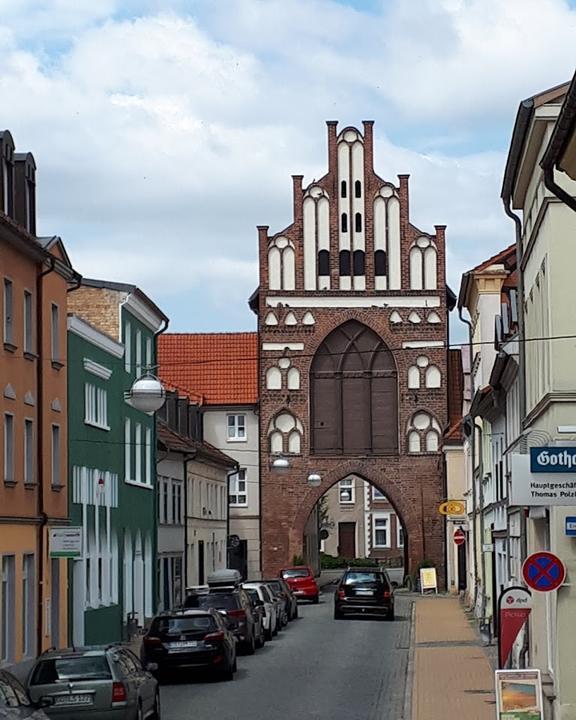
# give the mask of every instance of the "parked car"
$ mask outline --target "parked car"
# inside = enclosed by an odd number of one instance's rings
[[[281,603],[280,599],[275,598],[270,589],[264,584],[259,582],[243,583],[244,588],[249,594],[256,593],[263,604],[264,612],[263,622],[266,639],[270,640],[277,634],[279,627],[278,611],[277,610]]]
[[[166,677],[168,671],[176,669],[206,669],[219,674],[223,679],[232,680],[237,669],[236,656],[236,640],[223,618],[217,610],[177,610],[162,613],[155,617],[143,639],[141,652],[144,665],[151,664],[157,665],[156,675],[161,680]]]
[[[239,586],[228,587],[212,587],[208,593],[191,593],[186,596],[184,603],[184,608],[215,609],[224,617],[227,625],[236,638],[240,648],[250,655],[254,654],[258,643],[258,620],[255,618],[250,600],[245,590]]]
[[[357,567],[346,570],[335,592],[334,619],[342,619],[345,615],[372,614],[383,616],[390,620],[394,620],[394,591],[386,571],[381,568],[365,568]]]
[[[316,604],[319,602],[319,589],[315,579],[314,574],[310,567],[306,566],[294,566],[285,568],[281,570],[281,577],[285,580],[295,596],[297,600],[302,599],[309,600]]]
[[[26,691],[18,679],[8,671],[0,670],[0,720],[47,720],[47,716],[41,709],[35,708]]]
[[[158,683],[150,671],[155,670],[154,666],[144,669],[139,659],[127,648],[118,644],[106,646],[57,650],[44,652],[36,661],[29,678],[28,691],[33,703],[46,703],[45,711],[49,718],[56,720],[89,720],[93,718],[111,720],[160,720],[160,705]]]
[[[284,624],[294,619],[298,616],[298,608],[296,599],[285,581],[281,578],[275,578],[273,579],[266,579],[265,581],[272,589],[275,593],[281,597],[284,602],[285,618]]]

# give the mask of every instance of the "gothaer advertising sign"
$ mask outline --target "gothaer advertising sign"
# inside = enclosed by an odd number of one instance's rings
[[[531,449],[531,454],[512,454],[512,470],[510,504],[521,506],[569,506],[576,505],[576,463],[576,453],[572,455],[572,450],[576,451],[576,448],[565,448],[548,447]]]

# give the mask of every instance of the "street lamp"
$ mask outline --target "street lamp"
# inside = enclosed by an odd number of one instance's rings
[[[280,473],[284,472],[288,470],[290,466],[289,460],[282,456],[277,456],[271,463],[271,469],[275,472]]]
[[[312,473],[308,475],[307,480],[307,484],[311,487],[318,487],[320,486],[322,482],[322,478],[320,474],[316,473]]]
[[[137,410],[152,415],[164,405],[166,395],[164,387],[158,378],[149,372],[135,380],[130,390],[125,393],[125,399],[128,404]]]

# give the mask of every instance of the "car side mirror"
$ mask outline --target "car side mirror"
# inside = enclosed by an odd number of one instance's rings
[[[158,664],[153,662],[147,664],[145,668],[147,672],[152,673],[152,674],[157,672],[159,668]]]
[[[54,698],[49,696],[44,696],[39,699],[37,706],[40,708],[45,708],[53,706],[55,702]]]

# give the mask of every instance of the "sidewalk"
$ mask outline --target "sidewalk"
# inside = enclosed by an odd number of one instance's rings
[[[415,603],[414,658],[412,700],[412,720],[445,720],[449,718],[464,718],[468,720],[491,720],[495,717],[494,676],[489,662],[474,632],[470,626],[458,599],[450,597],[417,598]]]

